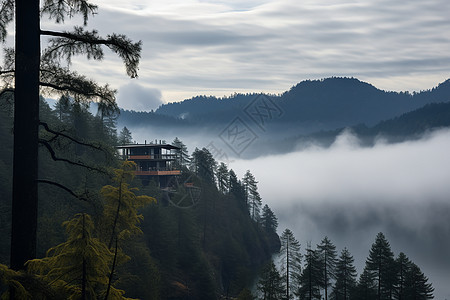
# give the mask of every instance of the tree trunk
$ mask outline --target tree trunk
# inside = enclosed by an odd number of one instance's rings
[[[35,258],[36,252],[36,242],[38,190],[37,186],[38,164],[38,137],[39,115],[39,75],[40,53],[39,10],[39,0],[33,0],[29,1],[23,0],[16,1],[15,71],[14,120],[14,144],[13,177],[12,215],[11,250],[11,268],[16,270],[24,269],[24,263],[29,260]]]

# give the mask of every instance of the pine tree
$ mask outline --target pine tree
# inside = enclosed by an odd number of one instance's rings
[[[1,0],[0,40],[5,41],[7,25],[15,19],[15,48],[5,50],[5,64],[1,73],[9,88],[14,86],[14,135],[13,190],[11,247],[11,266],[15,269],[23,269],[26,261],[36,256],[36,239],[38,196],[38,151],[40,118],[39,117],[39,86],[62,95],[70,94],[76,102],[86,102],[94,100],[105,103],[108,107],[115,108],[115,91],[106,86],[100,86],[64,66],[69,65],[73,55],[81,54],[96,60],[101,60],[104,56],[102,45],[106,46],[119,55],[125,63],[127,74],[136,78],[142,42],[133,43],[123,35],[114,34],[102,39],[95,30],[89,32],[82,27],[75,27],[73,31],[60,32],[40,29],[40,17],[47,15],[58,23],[62,23],[67,19],[81,14],[86,27],[89,16],[95,14],[98,7],[84,0],[65,1],[45,0],[40,8],[40,1],[12,0]],[[41,51],[41,36],[49,36],[48,46]]]
[[[282,262],[282,269],[283,277],[285,281],[286,294],[285,295],[286,299],[292,299],[294,291],[296,290],[298,281],[301,273],[301,262],[300,243],[296,239],[293,233],[290,229],[285,229],[282,234],[280,238],[281,244],[280,254]]]
[[[118,139],[119,146],[120,145],[124,145],[133,143],[133,140],[131,131],[125,126],[121,131],[119,134]]]
[[[355,291],[355,296],[351,298],[356,300],[358,299],[373,300],[377,299],[377,285],[374,278],[374,275],[365,267],[360,277]]]
[[[262,300],[276,300],[283,299],[285,290],[282,278],[280,274],[276,268],[272,259],[263,269],[260,274],[260,277],[257,286],[258,291],[260,291],[262,295]]]
[[[405,286],[404,295],[405,295],[404,299],[413,300],[423,300],[434,299],[433,293],[434,289],[431,283],[428,283],[428,279],[416,264],[410,263],[410,268],[405,277]]]
[[[317,299],[321,299],[320,288],[323,284],[323,280],[320,256],[318,251],[311,249],[309,244],[307,250],[306,248],[305,263],[306,263],[299,280],[299,286],[296,295],[301,299],[310,300]]]
[[[261,218],[261,222],[262,226],[266,232],[276,232],[278,225],[278,221],[276,216],[267,204],[263,207]]]
[[[409,271],[411,266],[411,262],[407,256],[402,252],[401,251],[395,261],[396,263],[397,278],[396,297],[399,300],[406,300],[405,294],[406,280],[406,275]]]
[[[334,244],[326,236],[321,242],[321,244],[317,246],[319,254],[320,254],[322,268],[323,278],[323,285],[325,300],[328,300],[328,288],[332,285],[330,281],[336,277],[335,273],[336,263],[336,248]]]
[[[366,269],[373,274],[377,282],[377,300],[386,299],[392,299],[394,290],[396,283],[395,264],[393,252],[391,250],[390,245],[383,233],[379,232],[370,250],[369,255],[366,261]]]
[[[229,186],[229,172],[226,164],[222,162],[221,162],[218,167],[216,172],[216,176],[217,180],[218,190],[223,194],[227,193]]]
[[[341,254],[336,264],[336,282],[334,286],[333,291],[332,298],[336,300],[347,300],[351,299],[353,294],[356,287],[356,280],[357,274],[356,269],[354,265],[354,259],[346,247],[341,252]]]
[[[260,211],[262,203],[260,195],[258,191],[257,182],[253,174],[248,170],[247,170],[242,181],[244,186],[246,198],[246,202],[249,210],[253,220],[258,221],[260,216]]]
[[[176,163],[180,168],[183,167],[187,167],[190,162],[188,150],[186,145],[177,137],[173,140],[172,145],[173,145],[180,148],[176,153],[177,153],[177,159]]]

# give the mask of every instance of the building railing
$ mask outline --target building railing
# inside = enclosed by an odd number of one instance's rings
[[[176,155],[174,154],[158,154],[154,155],[128,155],[128,159],[131,160],[151,160],[164,159],[168,159],[173,160],[171,159],[176,159]]]
[[[135,171],[135,174],[139,176],[146,175],[160,176],[169,175],[181,175],[181,171],[179,170],[148,170],[146,171],[139,170]]]

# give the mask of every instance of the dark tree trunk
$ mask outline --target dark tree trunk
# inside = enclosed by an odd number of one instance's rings
[[[13,185],[12,208],[11,258],[11,269],[24,269],[24,263],[28,260],[35,258],[36,249],[37,210],[38,190],[37,185],[38,163],[38,137],[39,115],[39,75],[40,53],[39,10],[39,0],[16,0],[15,70],[14,131]]]

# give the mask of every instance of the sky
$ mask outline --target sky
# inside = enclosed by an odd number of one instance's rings
[[[450,129],[444,129],[425,136],[419,140],[387,145],[381,140],[373,147],[360,147],[357,138],[348,132],[343,132],[330,148],[323,148],[312,145],[303,150],[281,155],[274,155],[243,161],[238,159],[228,164],[241,179],[248,168],[256,178],[263,203],[269,205],[279,219],[279,234],[287,227],[292,230],[300,243],[303,254],[308,242],[314,248],[327,235],[337,247],[338,254],[346,246],[354,257],[360,275],[377,233],[384,232],[396,257],[402,251],[421,268],[435,288],[435,299],[439,300],[450,299],[450,261],[447,256],[450,251],[450,226],[448,217],[450,213],[450,186],[448,182],[450,175],[450,157],[447,152],[450,147]]]
[[[411,0],[407,1],[389,0],[261,0],[238,1],[188,0],[181,1],[163,0],[142,1],[94,0],[99,7],[98,14],[89,21],[88,28],[97,28],[102,36],[112,32],[123,33],[135,40],[143,40],[143,49],[138,80],[128,80],[120,61],[113,55],[107,55],[103,62],[93,62],[81,58],[73,61],[73,67],[103,83],[108,83],[118,90],[118,104],[125,109],[145,110],[155,109],[162,103],[178,101],[198,95],[228,96],[236,92],[255,92],[282,93],[300,81],[308,79],[319,79],[334,76],[352,76],[370,83],[383,90],[406,91],[417,91],[431,88],[450,77],[450,2],[446,0]],[[42,27],[56,27],[45,21]],[[72,26],[70,21],[64,25]]]

